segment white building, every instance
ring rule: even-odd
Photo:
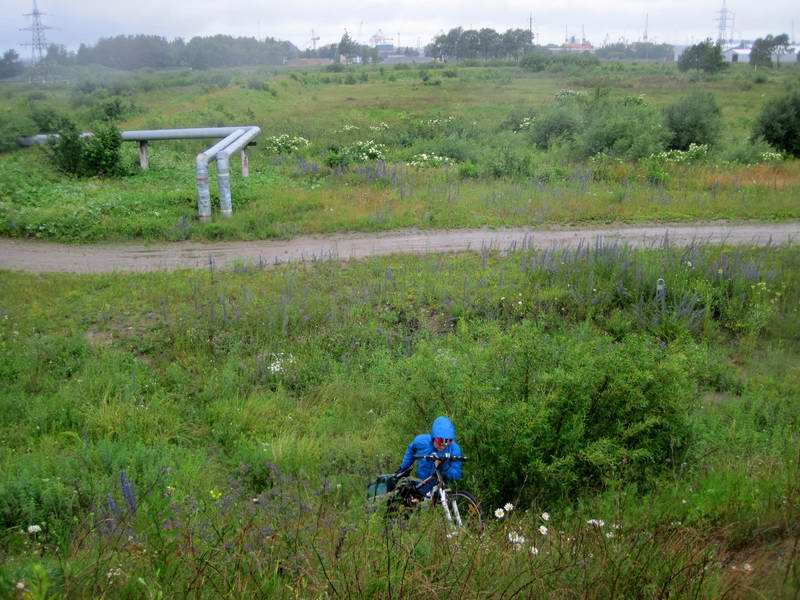
[[[726,62],[735,64],[740,63],[748,64],[750,61],[751,48],[730,48],[723,51],[723,57]]]
[[[776,54],[774,57],[776,63],[783,65],[788,64],[795,64],[800,62],[800,45],[790,45],[784,52]]]

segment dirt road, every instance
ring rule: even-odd
[[[597,239],[616,241],[637,247],[659,246],[667,239],[672,244],[684,246],[693,243],[724,243],[734,245],[750,244],[756,245],[800,243],[800,222],[766,224],[666,224],[577,229],[552,229],[408,230],[371,234],[343,234],[303,237],[285,241],[268,241],[211,243],[191,242],[146,244],[101,244],[80,246],[23,240],[0,239],[0,269],[37,272],[105,273],[110,272],[139,272],[196,268],[230,268],[237,265],[255,265],[268,266],[286,262],[334,259],[338,260],[393,254],[474,251],[489,247],[503,251],[527,245],[539,248],[575,247],[580,244],[594,244]]]

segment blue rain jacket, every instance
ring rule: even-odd
[[[448,454],[455,456],[461,456],[461,450],[455,440],[455,429],[451,421],[445,417],[439,417],[434,421],[431,434],[418,434],[407,447],[400,469],[405,470],[413,464],[415,455],[428,455],[434,453],[443,458]],[[446,480],[457,480],[461,478],[461,461],[446,461],[441,465],[441,470]],[[422,480],[426,479],[434,473],[434,463],[426,460],[418,460],[416,468],[416,477]],[[443,451],[437,452],[433,444],[433,436],[453,440]],[[429,491],[433,484],[431,483],[422,491]]]

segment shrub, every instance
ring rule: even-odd
[[[4,111],[0,113],[0,152],[10,151],[18,147],[17,143],[17,139],[34,133],[35,126],[27,119],[20,117],[10,111]]]
[[[439,413],[457,417],[459,445],[477,459],[470,463],[465,483],[486,502],[495,503],[517,498],[524,503],[557,501],[617,481],[650,484],[689,448],[689,417],[695,385],[686,353],[664,346],[647,336],[629,336],[622,344],[586,325],[565,333],[546,334],[536,325],[526,320],[504,332],[494,325],[474,326],[472,331],[460,330],[446,347],[425,344],[399,367],[397,384],[405,401],[399,410],[406,422],[416,418],[415,427],[424,428]]]
[[[83,171],[85,175],[94,176],[98,175],[105,176],[117,176],[122,174],[121,149],[122,139],[120,130],[114,125],[109,123],[96,126],[93,136],[85,140],[83,154]]]
[[[669,134],[667,144],[670,149],[681,150],[687,150],[691,144],[712,146],[718,141],[722,125],[720,109],[712,93],[705,91],[696,91],[666,108],[665,113],[665,124]]]
[[[754,128],[754,137],[760,137],[776,148],[796,157],[800,157],[800,89],[794,89],[788,93],[767,103],[757,121]]]
[[[76,125],[71,121],[64,119],[58,132],[58,136],[52,144],[50,153],[51,159],[57,168],[65,173],[78,176],[117,176],[122,174],[121,149],[122,140],[120,130],[113,124],[98,124],[93,135],[87,138],[83,138]]]
[[[333,63],[326,66],[325,69],[327,72],[338,73],[342,72],[345,70],[345,66],[340,63]]]
[[[80,132],[75,123],[65,118],[58,129],[58,136],[52,143],[50,149],[50,156],[51,160],[57,169],[67,174],[78,175],[82,174],[82,165],[83,143]]]
[[[534,72],[540,72],[545,70],[553,58],[552,54],[548,51],[542,50],[538,50],[526,54],[519,62],[520,67],[526,70]]]
[[[557,140],[572,140],[579,129],[581,124],[581,115],[574,103],[560,103],[549,108],[528,124],[534,143],[542,149],[546,149]]]
[[[775,149],[762,139],[756,139],[752,140],[742,140],[736,143],[730,144],[726,144],[721,155],[722,161],[732,163],[746,165],[754,165],[765,161],[764,158],[773,156],[775,153]]]
[[[580,134],[576,136],[577,151],[585,157],[589,157],[599,153],[604,153],[610,156],[633,160],[646,157],[659,152],[663,149],[667,134],[661,123],[661,116],[655,110],[644,104],[628,102],[615,102],[600,100],[589,107],[586,112],[585,123]]]

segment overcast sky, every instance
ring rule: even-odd
[[[717,19],[723,0],[612,0],[604,2],[584,0],[562,0],[558,2],[525,2],[521,0],[496,0],[489,2],[462,0],[335,0],[331,1],[295,0],[38,0],[45,22],[56,29],[47,32],[48,40],[75,49],[81,42],[94,43],[99,37],[138,33],[156,34],[171,38],[221,33],[239,36],[273,37],[291,41],[302,49],[311,46],[312,28],[320,38],[319,45],[338,41],[345,30],[364,44],[379,30],[403,46],[429,43],[434,35],[459,25],[469,28],[492,27],[500,32],[514,26],[526,28],[532,10],[539,43],[561,43],[567,31],[579,38],[583,28],[588,39],[595,45],[624,38],[634,42],[644,37],[645,23],[649,19],[649,38],[655,41],[683,44],[717,36]],[[736,38],[752,39],[770,33],[792,33],[793,19],[800,28],[800,2],[796,0],[728,0],[726,7],[735,14]],[[3,0],[3,17],[0,27],[0,49],[15,48],[24,56],[30,51],[19,46],[30,39],[30,34],[19,30],[30,23],[22,14],[30,12],[33,0]]]

